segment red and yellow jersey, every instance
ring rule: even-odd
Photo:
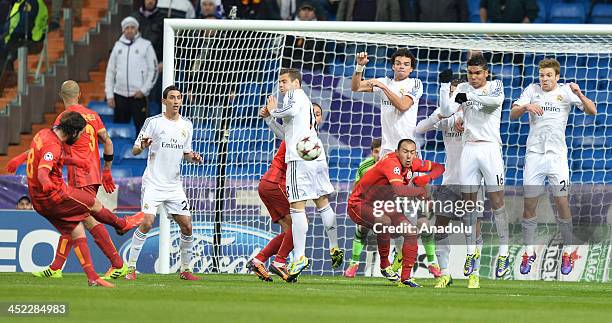
[[[26,164],[26,168],[29,193],[33,201],[44,201],[53,200],[62,192],[66,189],[66,185],[62,178],[63,156],[63,144],[54,132],[50,129],[43,129],[35,135],[31,143]],[[50,170],[49,177],[55,188],[50,192],[43,193],[41,184],[38,179],[38,173],[41,168],[47,168]]]
[[[395,152],[392,152],[381,158],[372,168],[367,171],[353,189],[353,190],[348,202],[357,203],[365,202],[370,203],[377,199],[383,200],[391,198],[392,191],[391,186],[402,186],[407,184],[407,174],[410,168],[402,166]]]
[[[286,184],[286,177],[287,165],[285,161],[286,148],[286,144],[284,140],[283,140],[280,145],[278,150],[267,172],[263,175],[262,180],[266,180],[271,182],[280,184],[284,188]]]
[[[64,145],[65,153],[73,158],[87,161],[88,167],[87,169],[80,168],[73,165],[68,166],[68,183],[74,187],[82,187],[92,185],[101,184],[100,157],[98,147],[98,135],[100,131],[105,130],[105,126],[97,113],[79,104],[67,107],[65,111],[72,111],[80,113],[87,123],[84,133],[81,136],[72,146]],[[59,125],[63,113],[56,118],[54,125]]]

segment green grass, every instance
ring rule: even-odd
[[[65,274],[63,279],[35,278],[25,273],[0,273],[0,302],[37,301],[60,301],[69,303],[70,311],[68,317],[11,318],[0,315],[0,321],[115,322],[286,322],[290,323],[307,322],[313,323],[332,322],[412,322],[425,320],[431,322],[547,322],[605,322],[612,317],[612,284],[527,281],[503,281],[481,280],[481,290],[466,289],[467,280],[456,280],[453,286],[443,290],[432,288],[434,280],[418,280],[426,287],[421,289],[399,288],[379,278],[359,278],[352,280],[336,277],[302,276],[298,284],[287,284],[278,279],[271,283],[261,282],[251,275],[202,275],[203,279],[198,282],[180,281],[176,275],[140,275],[135,282],[116,280],[117,289],[88,288],[83,274]]]

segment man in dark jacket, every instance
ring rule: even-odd
[[[469,17],[468,12],[468,8],[466,0],[439,0],[435,1],[427,0],[417,0],[414,4],[414,10],[417,21],[424,22],[467,22]]]
[[[539,9],[536,0],[481,0],[480,5],[480,12],[481,22],[485,23],[489,21],[495,23],[531,23],[537,18]]]
[[[161,74],[162,70],[163,52],[163,21],[164,17],[157,6],[157,0],[143,0],[139,10],[135,11],[130,15],[139,22],[139,30],[141,34],[141,37],[150,41],[155,52],[158,63],[158,70],[159,76],[154,86],[151,90],[150,94],[148,98],[149,102],[149,115],[155,115],[161,113],[161,96],[162,78]]]

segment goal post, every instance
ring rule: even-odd
[[[528,84],[538,81],[538,61],[545,57],[556,58],[561,62],[561,82],[576,82],[587,96],[597,104],[599,114],[593,117],[571,111],[567,133],[572,183],[595,185],[612,184],[612,176],[605,171],[612,169],[612,121],[608,104],[612,99],[612,25],[509,24],[267,21],[188,19],[164,19],[163,87],[176,84],[186,97],[181,113],[192,120],[194,127],[194,150],[204,155],[203,166],[183,164],[181,170],[192,211],[195,242],[194,264],[196,272],[244,272],[244,263],[256,254],[280,230],[271,221],[257,194],[258,181],[267,168],[278,146],[274,136],[257,114],[269,95],[277,95],[278,73],[282,67],[296,67],[303,73],[303,87],[312,100],[323,107],[324,121],[320,135],[325,147],[330,168],[330,178],[336,189],[329,199],[338,216],[338,238],[348,260],[355,226],[345,213],[357,166],[368,154],[372,139],[380,137],[379,101],[374,95],[352,92],[349,86],[357,52],[367,51],[370,59],[363,75],[367,78],[391,76],[390,56],[397,48],[408,48],[418,59],[411,76],[423,82],[424,91],[418,106],[418,121],[428,116],[437,106],[439,92],[438,73],[449,68],[457,75],[465,74],[465,63],[469,50],[481,50],[488,60],[492,77],[503,80],[505,96],[501,126],[503,152],[507,186],[521,186],[528,126],[525,119],[509,121],[511,104]],[[314,261],[309,274],[342,274],[331,269],[323,226],[314,206],[309,204],[307,208],[309,223],[306,255]],[[157,272],[167,273],[176,271],[178,264],[178,226],[161,215]],[[430,132],[419,139],[421,154],[428,159],[443,162],[445,158],[441,133]],[[516,224],[522,208],[522,196],[509,194],[506,199],[511,219]],[[556,240],[554,229],[546,230],[544,239]],[[518,233],[510,243],[521,244]],[[554,218],[548,217],[543,222],[554,223]],[[486,230],[495,232],[493,226],[485,225]]]

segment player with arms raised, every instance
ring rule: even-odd
[[[514,102],[510,115],[511,119],[518,119],[525,113],[529,113],[529,121],[530,129],[527,141],[527,153],[525,158],[524,181],[524,208],[522,226],[525,249],[520,268],[521,274],[528,274],[536,257],[534,249],[537,220],[536,210],[539,197],[544,191],[545,181],[547,178],[554,197],[558,216],[558,222],[564,245],[562,256],[561,274],[567,275],[572,271],[577,254],[577,249],[572,251],[572,219],[569,206],[568,195],[568,188],[570,181],[565,133],[569,113],[573,106],[592,116],[597,113],[595,104],[582,93],[578,85],[574,83],[564,84],[558,84],[560,77],[560,63],[554,59],[545,59],[539,62],[539,84],[530,84],[523,92],[518,100]]]
[[[389,260],[390,242],[391,235],[387,228],[391,226],[399,228],[410,223],[405,214],[396,211],[379,213],[384,210],[376,210],[377,204],[395,201],[397,197],[425,197],[426,193],[423,187],[433,179],[439,177],[444,171],[444,166],[428,161],[422,161],[416,158],[416,145],[412,139],[403,139],[398,143],[397,150],[384,156],[367,172],[354,188],[348,202],[348,216],[358,225],[376,231],[381,273],[387,279],[394,282],[399,281],[401,286],[422,287],[411,278],[411,273],[416,259],[418,248],[416,230],[399,232],[403,237],[402,252],[403,256],[401,278],[393,271]],[[432,172],[429,174],[412,177],[415,172]],[[414,218],[412,225],[416,224]]]
[[[459,84],[452,97],[449,104],[440,107],[440,116],[449,117],[461,108],[463,109],[463,149],[461,153],[459,177],[460,176],[463,199],[471,201],[476,205],[478,189],[483,178],[494,215],[499,241],[499,253],[496,265],[496,277],[503,277],[509,270],[508,250],[509,232],[507,216],[504,204],[504,165],[502,156],[500,131],[501,113],[504,98],[503,83],[499,80],[487,81],[489,74],[487,62],[482,55],[474,55],[467,62],[468,82]],[[469,276],[474,272],[480,253],[476,245],[476,237],[475,234],[467,245],[467,255],[464,267],[464,275]],[[464,221],[470,227],[476,223],[477,209],[467,210]]]
[[[279,79],[279,91],[284,95],[282,107],[277,107],[277,99],[273,96],[268,97],[267,108],[273,118],[282,118],[286,145],[285,160],[287,164],[287,171],[286,184],[291,216],[293,241],[294,248],[293,253],[294,261],[289,268],[290,279],[295,280],[303,270],[309,266],[310,262],[305,255],[305,245],[308,226],[305,210],[306,200],[313,200],[322,219],[329,241],[330,253],[333,268],[339,268],[343,261],[344,252],[338,247],[336,215],[329,203],[327,195],[335,191],[329,179],[328,167],[324,150],[317,159],[310,161],[303,160],[298,154],[296,146],[298,142],[307,136],[317,136],[316,129],[316,119],[312,103],[306,94],[301,88],[301,73],[295,69],[281,69]]]
[[[180,240],[181,263],[180,268],[180,278],[186,280],[200,280],[191,273],[190,265],[193,255],[193,245],[192,222],[188,201],[182,186],[180,175],[180,163],[183,158],[190,162],[201,163],[201,156],[192,150],[193,124],[187,119],[182,117],[179,113],[183,98],[182,93],[174,86],[169,86],[163,91],[162,102],[166,107],[166,111],[156,116],[147,118],[134,144],[132,151],[135,156],[142,153],[144,149],[149,148],[147,166],[142,178],[142,210],[145,214],[144,220],[134,233],[129,254],[127,280],[136,280],[136,265],[141,250],[146,240],[147,234],[152,227],[158,206],[162,205],[166,210],[169,216],[179,225],[181,233]]]

